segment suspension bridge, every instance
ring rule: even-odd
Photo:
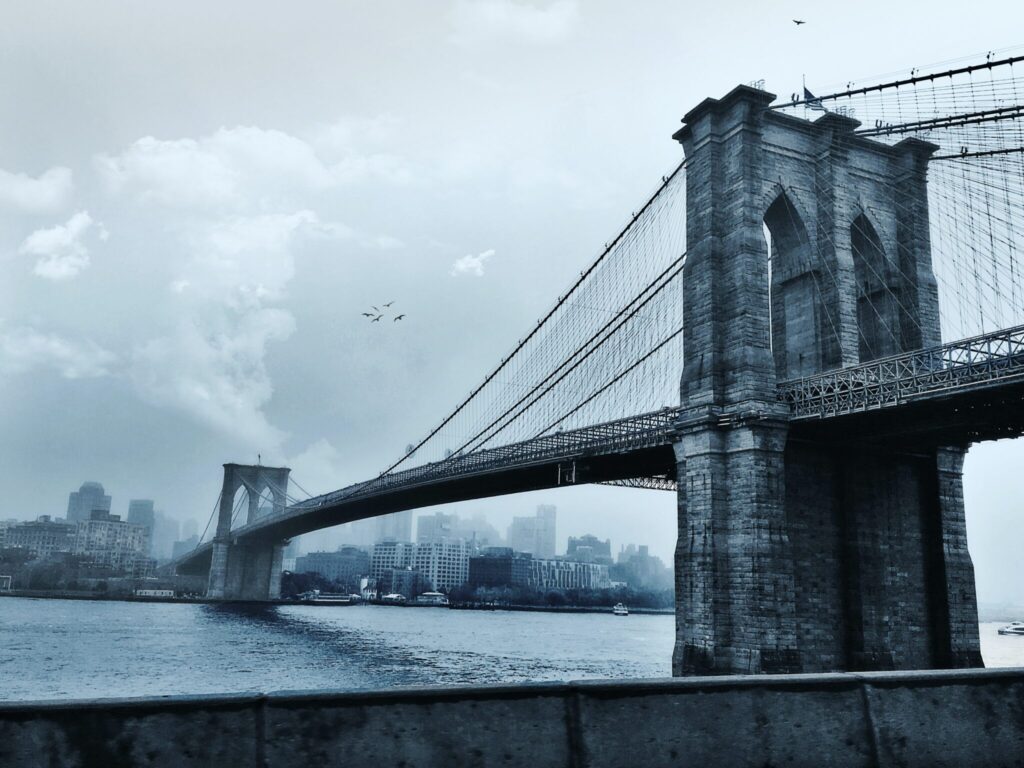
[[[308,499],[291,496],[288,469],[229,464],[211,521],[213,536],[177,563],[178,571],[210,573],[210,597],[265,600],[278,594],[283,543],[292,536],[357,519],[448,502],[584,483],[606,483],[672,490],[678,495],[676,674],[980,666],[972,564],[966,546],[961,477],[963,457],[969,443],[1024,435],[1024,281],[1019,260],[1024,204],[1024,56],[989,56],[874,84],[851,83],[827,95],[796,94],[788,101],[747,85],[691,109],[675,136],[685,154],[537,323],[436,427],[373,479]]]

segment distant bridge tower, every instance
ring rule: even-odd
[[[937,289],[931,266],[926,175],[934,145],[912,138],[891,146],[856,136],[857,120],[831,113],[811,122],[767,109],[774,95],[741,86],[720,100],[707,99],[688,114],[676,135],[687,156],[687,257],[684,282],[685,335],[678,462],[677,629],[674,674],[704,674],[981,666],[973,569],[966,545],[961,475],[965,447],[924,444],[894,438],[857,443],[836,430],[807,434],[788,424],[787,408],[777,400],[777,382],[940,343]]]
[[[273,500],[272,513],[280,512],[286,506],[290,469],[228,463],[224,465],[224,477],[219,506],[216,532],[213,545],[207,596],[211,598],[247,600],[279,599],[283,553],[286,542],[249,540],[246,544],[234,543],[231,536],[231,527],[235,496],[239,488],[245,488],[248,502],[246,524],[257,520],[261,495],[267,492]]]

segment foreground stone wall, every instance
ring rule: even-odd
[[[296,768],[300,766],[520,766],[541,767],[666,766],[1018,766],[1024,758],[1024,669],[1010,670],[733,677],[614,682],[597,681],[474,688],[406,689],[378,692],[281,693],[55,703],[0,704],[0,765],[5,768],[103,766],[251,766],[255,768]]]

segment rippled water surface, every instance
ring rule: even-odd
[[[51,699],[245,691],[372,687],[426,684],[457,684],[629,677],[663,677],[669,675],[674,626],[673,616],[570,614],[459,611],[368,606],[346,607],[271,606],[259,608],[186,604],[156,604],[0,598],[0,699]],[[1000,637],[996,633],[999,624],[982,624],[983,652],[988,666],[1024,666],[1024,637]]]

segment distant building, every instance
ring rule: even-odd
[[[605,589],[611,586],[608,565],[559,559],[531,559],[530,564],[530,585],[540,589]]]
[[[172,555],[174,542],[179,540],[179,522],[157,509],[154,513],[154,523],[151,536],[151,546],[150,551],[153,557],[159,559],[169,559]]]
[[[637,548],[631,545],[619,555],[619,562],[611,569],[611,576],[617,581],[625,581],[632,588],[664,590],[673,588],[674,572],[664,564],[660,558],[650,555],[648,545],[642,545]],[[632,554],[625,555],[630,549],[634,550]]]
[[[579,537],[569,537],[566,557],[581,562],[593,562],[602,563],[607,565],[612,563],[611,548],[611,540],[607,539],[603,541],[590,534]]]
[[[502,545],[502,539],[497,529],[487,521],[484,515],[477,513],[473,518],[466,520],[457,515],[438,512],[430,515],[420,515],[417,520],[417,543],[431,543],[445,541],[464,541],[473,549]]]
[[[174,542],[172,548],[172,559],[177,559],[187,554],[196,548],[199,543],[199,539],[198,535],[194,534],[184,539]]]
[[[507,547],[494,547],[483,551],[480,555],[469,557],[468,584],[472,587],[526,586],[529,582],[531,555],[527,553],[518,553]]]
[[[143,526],[152,530],[155,520],[154,501],[147,499],[132,499],[129,503],[127,522],[131,524]]]
[[[412,510],[408,510],[374,518],[375,528],[375,539],[373,543],[389,540],[408,542],[412,542],[412,534],[413,514]]]
[[[185,519],[181,524],[181,532],[180,530],[181,540],[187,540],[191,537],[198,534],[198,522],[193,518]]]
[[[95,564],[106,565],[118,571],[132,571],[136,560],[149,559],[147,550],[148,538],[144,527],[121,521],[120,517],[96,509],[88,520],[79,523],[75,540],[74,553],[88,557]]]
[[[466,583],[468,576],[469,552],[466,542],[459,540],[418,544],[413,547],[412,567],[422,574],[429,589],[437,591],[446,591]]]
[[[53,520],[50,516],[45,515],[32,522],[22,522],[6,529],[5,546],[9,548],[20,548],[30,551],[36,559],[45,559],[61,553],[73,552],[75,546],[77,526],[66,522]]]
[[[83,483],[78,491],[70,493],[67,511],[67,521],[73,523],[88,521],[93,510],[101,510],[109,513],[111,506],[111,496],[105,494],[103,485],[94,481],[88,481]]]
[[[296,558],[295,573],[316,573],[327,579],[349,585],[353,591],[357,588],[361,578],[369,574],[370,556],[366,550],[354,547],[342,546],[337,552],[313,552]]]
[[[507,545],[516,551],[529,553],[538,558],[551,558],[555,557],[556,539],[556,507],[552,505],[539,505],[535,517],[515,517],[508,530]]]

